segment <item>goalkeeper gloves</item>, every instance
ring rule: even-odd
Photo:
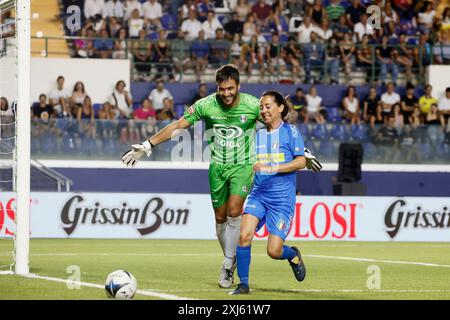
[[[304,155],[306,159],[306,165],[307,169],[311,170],[315,172],[319,172],[322,168],[322,166],[320,163],[312,153],[306,148],[304,148]]]
[[[151,155],[153,145],[149,142],[151,141],[147,140],[139,144],[136,144],[132,145],[132,149],[129,150],[122,155],[122,161],[128,168],[129,166],[133,167],[136,165],[137,161],[145,155],[148,157]]]

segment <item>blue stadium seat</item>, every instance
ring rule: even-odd
[[[330,107],[326,109],[328,114],[328,121],[333,122],[338,122],[342,121],[342,117],[341,117],[339,112],[339,108],[334,107]]]
[[[166,30],[176,30],[177,28],[177,22],[176,17],[168,13],[165,13],[161,18],[161,23],[162,27]]]
[[[94,103],[93,105],[94,113],[95,118],[98,118],[98,115],[100,108],[101,110],[102,104],[98,103]]]
[[[364,157],[368,158],[372,158],[376,156],[377,152],[376,146],[372,143],[370,142],[366,142],[364,143],[363,144],[363,151]]]
[[[158,32],[151,32],[147,35],[147,39],[151,41],[153,41],[158,40],[159,34],[158,36]]]
[[[336,152],[334,148],[333,142],[327,139],[323,140],[322,140],[318,149],[318,155],[319,153],[320,157],[323,157],[328,160],[332,157],[336,157]]]
[[[336,140],[342,141],[346,141],[348,138],[348,134],[346,128],[347,127],[343,124],[335,124],[332,129],[331,132],[331,137],[335,139]]]
[[[351,132],[351,139],[357,141],[365,141],[367,137],[367,133],[365,125],[361,124],[357,125],[352,125],[350,130]]]
[[[325,125],[323,124],[316,124],[313,128],[311,135],[313,139],[317,139],[322,140],[328,138],[328,132]]]
[[[307,126],[303,123],[299,123],[297,126],[297,127],[301,134],[304,140],[308,139],[310,134]]]

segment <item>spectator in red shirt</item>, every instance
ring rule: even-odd
[[[266,20],[271,14],[272,9],[270,5],[266,4],[266,0],[258,0],[258,2],[252,7],[252,11],[256,16],[260,25],[265,24]]]
[[[133,114],[135,120],[147,120],[149,117],[156,118],[156,112],[153,107],[151,100],[147,98],[142,101],[142,103],[141,107],[135,110]]]

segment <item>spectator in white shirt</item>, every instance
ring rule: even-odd
[[[105,4],[104,0],[85,0],[84,7],[84,12],[85,18],[92,18],[96,16],[97,15],[103,16],[103,13],[105,9]]]
[[[312,24],[311,19],[311,17],[305,15],[303,23],[299,28],[298,35],[298,42],[301,44],[305,44],[310,42],[310,37],[311,33],[316,31],[316,27]]]
[[[138,39],[140,30],[144,29],[145,23],[144,19],[140,18],[139,15],[139,11],[138,9],[134,9],[132,13],[132,15],[128,22],[129,27],[129,31],[128,33],[130,38]]]
[[[133,110],[132,105],[133,107],[133,102],[131,94],[125,89],[126,85],[123,80],[119,80],[116,84],[115,89],[110,98],[108,102],[119,110],[121,118],[130,118]]]
[[[69,108],[68,101],[71,94],[70,89],[64,88],[64,84],[65,80],[63,76],[59,76],[57,79],[57,86],[48,94],[50,106],[51,104],[58,115],[69,116]]]
[[[425,8],[424,12],[418,14],[419,29],[424,33],[428,33],[432,30],[433,24],[434,19],[436,14],[435,10],[433,10],[433,4],[432,2],[428,2],[425,4]]]
[[[307,114],[305,118],[305,122],[306,124],[309,120],[314,119],[318,124],[322,124],[325,123],[325,119],[320,111],[321,111],[322,107],[321,105],[322,99],[317,93],[317,88],[314,86],[312,86],[309,91],[309,93],[305,96],[306,104],[306,108]]]
[[[320,26],[316,28],[316,31],[315,31],[317,35],[321,40],[321,41],[326,42],[333,36],[333,32],[329,27],[329,23],[327,19],[325,18],[323,19],[322,20]]]
[[[363,37],[365,34],[369,35],[373,35],[374,31],[372,26],[367,23],[368,18],[366,13],[365,15],[365,13],[361,15],[360,22],[356,23],[354,26],[354,32],[356,39],[354,39],[358,42],[361,42]]]
[[[196,15],[196,11],[194,10],[190,10],[189,13],[189,18],[182,23],[181,28],[185,35],[185,40],[187,41],[191,41],[197,39],[199,31],[202,30],[202,24],[197,20]]]
[[[162,7],[160,3],[158,1],[154,0],[149,0],[143,4],[142,9],[143,7],[144,17],[145,19],[147,24],[150,25],[156,26],[157,28],[161,28],[161,24],[160,20],[163,14],[162,13]]]
[[[124,19],[127,20],[132,16],[132,12],[136,9],[138,10],[138,15],[139,17],[143,17],[143,13],[142,4],[138,1],[140,0],[125,0],[124,5],[125,14]]]
[[[215,17],[215,13],[213,10],[209,10],[207,16],[207,20],[203,22],[202,27],[202,28],[205,32],[205,39],[214,39],[215,37],[215,33],[217,29],[223,29],[223,27],[219,20]]]
[[[438,106],[438,110],[444,117],[446,123],[449,123],[450,113],[450,87],[447,87],[445,93],[441,98],[439,101]]]
[[[162,80],[158,80],[157,85],[157,87],[151,91],[148,98],[152,101],[155,110],[159,110],[163,109],[164,103],[164,99],[168,98],[169,99],[171,100],[171,104],[173,105],[173,97],[169,90],[165,89],[164,86],[164,81]]]
[[[392,106],[397,103],[400,103],[401,99],[398,93],[395,92],[395,86],[393,82],[389,82],[387,86],[387,92],[384,93],[381,97],[381,102],[383,109],[383,116],[387,116],[391,113],[392,109]]]
[[[124,7],[121,1],[117,0],[110,0],[105,4],[105,8],[103,13],[103,17],[106,18],[114,17],[122,19],[124,16],[125,12]]]

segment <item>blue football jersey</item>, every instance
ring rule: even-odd
[[[264,163],[268,165],[276,165],[290,162],[297,156],[304,156],[304,141],[299,131],[295,125],[282,123],[280,127],[269,133],[266,128],[258,130],[256,137],[256,161]],[[272,173],[272,174],[257,172],[255,178],[253,187],[255,191],[264,189],[264,192],[277,192],[296,189],[296,172],[286,173]]]

